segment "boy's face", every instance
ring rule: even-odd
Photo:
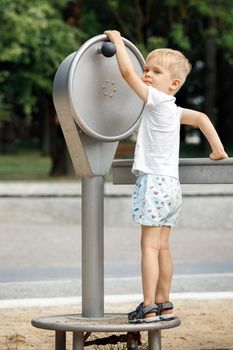
[[[162,66],[161,63],[159,65],[156,57],[152,57],[147,60],[146,61],[142,78],[142,80],[145,84],[150,85],[157,89],[158,90],[170,95],[170,94],[174,94],[175,90],[174,92],[173,85],[174,79],[172,79],[170,71],[165,67]]]

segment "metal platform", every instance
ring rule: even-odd
[[[173,320],[138,324],[129,324],[127,318],[127,314],[107,314],[103,317],[90,318],[86,318],[79,314],[70,314],[68,315],[61,315],[37,318],[32,320],[31,322],[34,327],[49,330],[55,330],[56,333],[55,338],[55,350],[66,350],[66,332],[73,332],[73,350],[82,350],[85,345],[85,331],[88,335],[91,332],[126,332],[133,333],[143,331],[148,331],[149,350],[161,350],[161,340],[160,331],[166,329],[177,327],[181,324],[180,319],[176,317]]]
[[[233,184],[233,158],[230,158],[222,160],[214,161],[208,158],[181,158],[179,162],[179,166],[180,182],[183,184]],[[133,159],[121,159],[119,160],[114,160],[112,165],[113,181],[114,184],[134,184],[137,178],[132,174],[131,170],[133,163]]]

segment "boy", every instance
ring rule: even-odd
[[[174,96],[184,83],[191,69],[191,65],[185,56],[178,51],[169,49],[158,49],[151,52],[147,57],[143,75],[140,79],[136,73],[128,55],[123,41],[119,32],[110,30],[104,32],[115,45],[118,65],[122,76],[133,90],[145,103],[145,112],[139,128],[132,171],[137,177],[135,188],[132,199],[133,220],[141,225],[141,268],[143,293],[144,301],[132,312],[128,314],[129,323],[148,322],[173,319],[173,305],[170,301],[169,295],[173,272],[173,264],[169,249],[169,237],[171,228],[175,223],[180,211],[182,198],[181,194],[178,171],[179,159],[179,142],[180,124],[191,125],[200,129],[207,139],[212,150],[210,157],[213,160],[223,159],[228,157],[217,133],[209,118],[204,114],[193,110],[180,108],[176,105]]]

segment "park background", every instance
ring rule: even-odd
[[[218,130],[229,156],[233,155],[232,137],[233,133],[232,109],[233,105],[233,0],[95,0],[70,1],[66,0],[0,0],[0,225],[0,239],[1,243],[0,262],[1,285],[0,292],[0,349],[4,350],[53,349],[55,339],[51,333],[32,328],[30,320],[37,316],[81,311],[81,304],[52,306],[52,298],[61,297],[67,298],[80,295],[81,244],[80,205],[80,186],[74,178],[74,173],[54,108],[52,98],[53,80],[58,67],[65,57],[77,50],[87,39],[103,33],[105,29],[117,29],[137,46],[144,56],[152,49],[166,46],[183,51],[190,59],[193,69],[185,85],[177,95],[177,103],[188,108],[194,108],[208,114]],[[232,294],[232,209],[233,188],[225,187],[186,189],[184,196],[184,218],[173,237],[174,259],[181,271],[176,277],[174,292],[195,291],[201,294],[211,292],[215,298],[221,292]],[[221,299],[185,300],[175,299],[178,314],[182,321],[182,327],[164,332],[162,337],[163,349],[196,350],[232,350],[233,338],[232,320],[233,308],[232,297]],[[139,277],[130,271],[128,276],[136,281],[128,283],[119,278],[118,270],[128,272],[128,267],[135,268],[135,262],[139,260],[138,238],[125,210],[130,194],[108,183],[106,203],[105,261],[108,268],[106,279],[107,295],[111,297],[112,293],[125,293],[126,285],[133,294],[140,290]],[[195,130],[181,127],[181,157],[208,157],[209,147]],[[132,157],[134,140],[130,139],[120,143],[116,157]],[[125,312],[135,307],[135,301],[130,304],[106,304],[106,311]],[[36,306],[30,307],[30,298],[38,298]],[[25,306],[23,298],[28,298],[29,305]],[[43,299],[48,298],[47,305],[43,304]],[[10,180],[24,180],[15,183]],[[127,216],[128,222],[122,220]]]
[[[202,111],[207,114],[216,127],[229,155],[233,154],[232,138],[233,130],[232,112],[233,106],[233,0],[148,0],[144,1],[136,0],[95,0],[33,0],[0,0],[0,21],[1,25],[0,46],[0,180],[40,180],[72,178],[74,173],[55,111],[52,98],[52,85],[57,68],[66,56],[75,51],[87,40],[96,35],[102,34],[105,29],[117,29],[125,37],[134,43],[145,57],[150,50],[160,47],[169,47],[180,50],[190,59],[193,69],[184,86],[177,96],[177,103],[182,106]],[[210,148],[197,130],[182,126],[181,133],[181,157],[208,157]],[[133,157],[134,139],[131,138],[120,143],[116,157]]]

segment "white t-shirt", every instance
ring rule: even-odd
[[[132,171],[135,175],[138,175],[139,171],[146,173],[173,176],[171,177],[179,178],[178,168],[179,160],[180,130],[180,121],[183,109],[179,107],[175,104],[175,97],[161,92],[150,86],[144,114],[141,121],[138,134],[135,151],[134,160]]]

